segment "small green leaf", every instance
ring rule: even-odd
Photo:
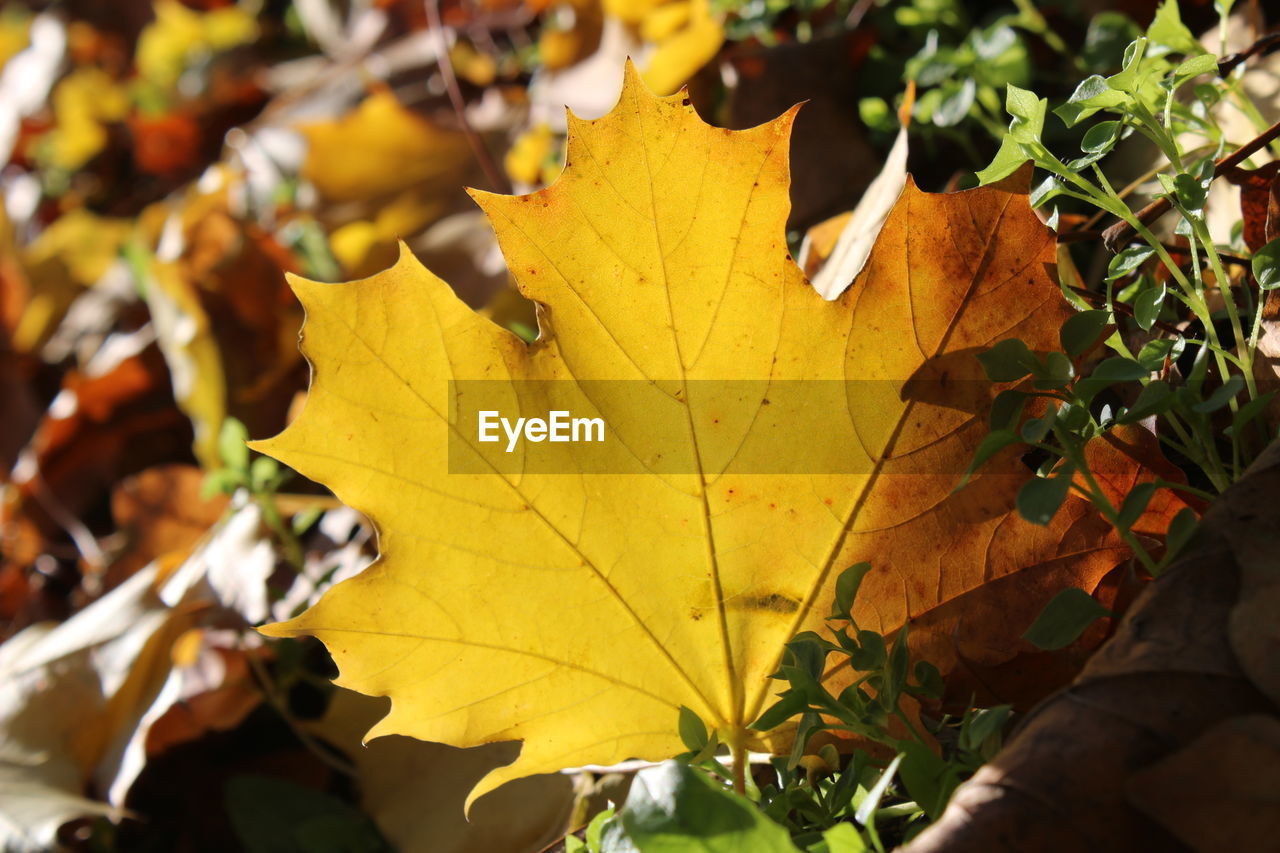
[[[976,83],[972,77],[966,77],[963,83],[949,94],[945,96],[933,113],[932,120],[935,125],[941,127],[950,127],[960,123],[968,114],[974,103],[976,91]]]
[[[1139,267],[1155,252],[1154,248],[1148,245],[1143,244],[1127,247],[1113,257],[1108,264],[1107,280],[1112,281],[1124,277]]]
[[[1116,525],[1120,530],[1129,530],[1145,511],[1157,489],[1156,484],[1151,482],[1143,482],[1132,487],[1123,502],[1117,516]]]
[[[705,724],[696,712],[683,705],[679,708],[678,729],[682,741],[688,750],[694,752],[699,752],[707,745],[709,734]]]
[[[1047,109],[1047,99],[1041,99],[1031,92],[1009,83],[1006,100],[1006,110],[1014,117],[1009,128],[1009,136],[1017,142],[1026,144],[1040,141],[1044,119]]]
[[[205,476],[201,486],[201,498],[207,501],[218,493],[231,494],[239,487],[247,484],[244,475],[228,468],[224,468],[208,472]]]
[[[1280,288],[1280,237],[1266,244],[1254,254],[1251,264],[1255,279],[1262,290],[1267,291]]]
[[[1192,406],[1193,411],[1203,414],[1211,413],[1228,405],[1239,393],[1244,386],[1244,378],[1238,374],[1232,374],[1228,380],[1212,392],[1208,398]]]
[[[1036,477],[1029,481],[1020,489],[1016,499],[1017,508],[1021,517],[1032,523],[1043,526],[1048,525],[1063,503],[1070,488],[1073,470],[1068,466],[1064,466],[1058,473],[1050,477]]]
[[[290,525],[292,532],[297,536],[301,536],[315,524],[323,514],[323,508],[312,506],[303,509],[293,515]]]
[[[891,132],[897,130],[898,122],[888,104],[882,97],[867,97],[860,100],[858,104],[859,116],[865,126],[871,129],[886,132]]]
[[[1182,209],[1188,212],[1194,213],[1202,211],[1207,199],[1208,185],[1189,174],[1177,174],[1172,181],[1172,195]]]
[[[1006,109],[1010,115],[1026,120],[1033,120],[1040,112],[1040,105],[1042,101],[1032,92],[1011,84],[1007,87],[1006,100]]]
[[[248,473],[249,461],[249,451],[247,444],[249,437],[247,429],[242,422],[234,418],[226,418],[222,424],[218,440],[219,453],[225,466],[237,472]]]
[[[859,824],[866,826],[873,816],[898,769],[903,757],[900,753],[888,765],[857,808],[855,814],[855,819]]]
[[[1150,372],[1146,367],[1134,360],[1119,356],[1115,356],[1100,362],[1088,377],[1078,382],[1075,387],[1077,397],[1085,404],[1089,403],[1099,392],[1113,384],[1125,382],[1133,382],[1146,378]]]
[[[1143,289],[1133,302],[1134,316],[1136,323],[1142,330],[1147,331],[1155,324],[1161,310],[1167,292],[1164,283]]]
[[[1081,150],[1087,153],[1101,153],[1109,150],[1118,139],[1122,126],[1121,122],[1113,120],[1099,122],[1091,127],[1085,134],[1081,142]]]
[[[890,650],[881,688],[877,698],[886,710],[890,711],[897,706],[898,698],[907,682],[910,660],[910,654],[907,640],[908,628],[905,624],[899,631]]]
[[[1172,403],[1174,398],[1169,385],[1165,381],[1155,380],[1145,386],[1133,403],[1121,417],[1117,418],[1118,423],[1125,424],[1134,423],[1152,415],[1158,414],[1167,410]]]
[[[1205,83],[1193,85],[1192,91],[1198,101],[1207,108],[1212,108],[1218,104],[1222,97],[1223,91],[1217,86]]]
[[[1146,34],[1153,46],[1152,55],[1155,56],[1171,52],[1191,55],[1205,53],[1204,49],[1192,33],[1183,23],[1181,19],[1177,0],[1167,0],[1158,7]]]
[[[923,810],[930,819],[937,819],[958,780],[947,762],[926,745],[917,741],[908,741],[902,745],[903,759],[899,769],[899,774],[906,792]]]
[[[1012,708],[1008,705],[998,705],[984,709],[975,709],[972,716],[967,716],[961,732],[961,744],[963,748],[979,753],[990,740],[998,740],[1012,713]]]
[[[1110,321],[1110,313],[1104,310],[1087,310],[1075,314],[1066,320],[1060,331],[1060,341],[1065,352],[1072,357],[1078,357],[1084,353],[1098,341]]]
[[[825,853],[865,853],[870,849],[855,826],[848,822],[841,822],[825,830],[822,836],[822,841],[826,846]]]
[[[1108,78],[1106,82],[1109,88],[1118,93],[1130,93],[1137,92],[1144,77],[1142,62],[1150,41],[1146,38],[1137,38],[1126,47],[1122,64],[1122,70]],[[1128,95],[1126,101],[1132,98]]]
[[[1111,382],[1137,381],[1146,377],[1149,372],[1145,367],[1134,360],[1120,356],[1115,356],[1104,360],[1097,365],[1091,373],[1089,378]]]
[[[853,670],[860,672],[870,672],[880,669],[887,659],[887,648],[883,637],[880,633],[870,630],[860,630],[857,637],[859,645],[858,650],[850,654],[850,665]]]
[[[1106,79],[1098,75],[1093,75],[1082,81],[1077,87],[1067,102],[1053,111],[1070,127],[1091,116],[1102,109],[1116,109],[1129,103],[1133,99],[1127,90],[1115,87]]]
[[[1041,381],[1037,382],[1037,386],[1061,387],[1070,381],[1075,376],[1074,366],[1067,356],[1060,352],[1052,351],[1046,354],[1044,365],[1045,369]]]
[[[989,417],[989,426],[992,431],[1011,430],[1015,428],[1022,415],[1028,397],[1027,393],[1013,389],[1008,389],[999,393],[993,401]]]
[[[1034,444],[1040,441],[1049,433],[1057,419],[1059,409],[1057,404],[1051,404],[1046,413],[1039,418],[1031,418],[1021,427],[1020,436],[1025,442]]]
[[[1083,406],[1072,403],[1066,403],[1058,411],[1058,420],[1068,431],[1077,432],[1083,430],[1090,420],[1090,412]]]
[[[619,814],[622,830],[635,849],[647,853],[683,853],[688,850],[703,853],[798,853],[786,829],[766,816],[750,801],[726,789],[704,773],[678,762],[667,761],[657,766],[642,770],[635,776],[625,805]]]
[[[1095,620],[1114,615],[1083,590],[1069,587],[1057,594],[1045,607],[1027,631],[1023,634],[1023,638],[1042,650],[1055,650],[1063,648],[1076,641]]]
[[[1181,338],[1157,339],[1144,344],[1137,357],[1138,362],[1149,371],[1158,371],[1163,369],[1166,358],[1171,359],[1177,359],[1185,348],[1185,339]]]
[[[984,186],[1000,181],[1012,174],[1031,158],[1023,149],[1021,145],[1007,134],[1001,141],[1000,147],[989,166],[975,173],[980,185]]]
[[[272,481],[276,479],[280,471],[280,467],[274,458],[263,456],[255,457],[250,466],[249,476],[251,488],[254,492],[261,492],[266,490],[272,485]]]
[[[1217,73],[1218,65],[1217,58],[1209,54],[1204,54],[1184,60],[1174,71],[1174,80],[1180,82],[1205,73]]]
[[[867,562],[861,562],[844,570],[837,579],[835,587],[835,597],[830,618],[837,619],[848,619],[859,588],[862,581],[871,568],[871,564]]]
[[[751,730],[768,731],[790,720],[805,710],[808,706],[807,700],[802,692],[794,690],[789,690],[784,692],[776,702],[761,713],[760,717],[749,726]]]
[[[1196,531],[1199,522],[1195,512],[1189,508],[1185,508],[1174,516],[1166,532],[1165,541],[1166,553],[1161,565],[1166,565],[1174,559],[1185,545],[1190,541]]]
[[[913,675],[917,685],[916,689],[921,693],[932,698],[941,698],[944,687],[944,683],[940,672],[937,667],[927,661],[918,660],[913,667]]]

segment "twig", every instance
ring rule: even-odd
[[[851,30],[857,29],[866,15],[874,5],[874,0],[858,0],[850,11],[845,21],[845,26]]]
[[[1096,240],[1104,235],[1104,231],[1094,230],[1082,230],[1067,232],[1058,236],[1058,243],[1069,243]],[[1219,257],[1226,263],[1248,267],[1251,262],[1247,259],[1232,254],[1219,252]],[[1167,251],[1173,254],[1190,255],[1188,247],[1163,242],[1159,244]],[[1129,241],[1129,245],[1145,246],[1149,245],[1144,241],[1134,239]]]
[[[1235,167],[1280,136],[1280,122],[1277,122],[1252,140],[1246,143],[1229,155],[1216,162],[1214,172],[1215,179],[1224,172]],[[1101,235],[1105,246],[1113,253],[1117,252],[1136,237],[1136,230],[1127,222],[1122,220],[1106,228]],[[1165,197],[1152,202],[1137,212],[1136,217],[1143,226],[1149,226],[1171,209],[1171,202]]]
[[[1252,45],[1243,51],[1225,56],[1220,60],[1218,74],[1223,79],[1233,72],[1235,68],[1253,56],[1269,53],[1280,44],[1280,33],[1271,33],[1258,38]]]
[[[81,557],[94,572],[106,567],[107,559],[97,539],[85,524],[68,509],[47,485],[40,471],[36,469],[31,479],[32,493],[37,502],[49,515],[52,520],[66,532]]]
[[[431,30],[436,34],[437,46],[437,59],[450,101],[472,152],[494,191],[503,194],[512,194],[512,186],[504,173],[497,167],[485,146],[467,118],[464,101],[451,60],[440,15],[439,0],[425,0],[425,8]]]
[[[356,766],[333,754],[327,746],[307,732],[293,716],[288,707],[286,699],[279,694],[277,686],[264,665],[251,650],[246,650],[245,659],[256,678],[265,700],[277,713],[304,747],[325,765],[338,772],[351,777],[359,777],[359,772]]]

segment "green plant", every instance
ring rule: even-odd
[[[277,491],[295,474],[271,458],[251,452],[247,445],[249,431],[241,421],[228,417],[223,423],[219,433],[218,450],[223,467],[210,471],[206,476],[203,487],[206,497],[219,492],[232,496],[242,489],[260,508],[263,520],[280,545],[283,554],[295,570],[301,570],[303,563],[303,551],[298,537],[319,517],[320,509],[312,507],[294,515],[291,521],[287,523],[276,502]]]
[[[837,580],[837,597],[829,618],[831,640],[807,631],[790,642],[775,678],[788,685],[751,726],[760,733],[794,727],[792,752],[755,765],[743,797],[733,793],[727,748],[693,711],[682,707],[677,725],[687,751],[674,760],[687,771],[666,771],[635,786],[624,807],[600,816],[566,849],[610,853],[632,849],[675,850],[688,848],[652,846],[652,835],[707,835],[716,841],[701,849],[746,851],[803,850],[815,853],[872,850],[884,853],[895,842],[908,839],[941,813],[955,788],[998,750],[1011,711],[1006,705],[988,709],[969,708],[963,716],[930,722],[914,711],[918,700],[939,700],[943,682],[935,667],[921,660],[912,665],[905,628],[889,642],[877,632],[860,628],[850,612],[869,565],[864,563],[846,569]],[[844,668],[850,671],[838,693],[832,694],[826,677]],[[751,820],[718,819],[717,814],[739,813],[751,802],[757,807]],[[785,828],[790,847],[778,847],[778,827]],[[721,826],[737,826],[745,834],[728,836]]]
[[[1064,295],[1081,310],[1061,328],[1062,352],[1032,353],[1020,340],[1003,340],[981,356],[988,377],[997,382],[1030,382],[1003,392],[992,411],[991,435],[975,457],[975,468],[1004,447],[1017,444],[1036,451],[1038,478],[1025,485],[1018,503],[1024,518],[1046,524],[1072,488],[1094,502],[1151,573],[1159,572],[1191,534],[1195,513],[1186,509],[1171,524],[1162,560],[1132,529],[1160,488],[1175,489],[1196,499],[1210,499],[1237,479],[1270,436],[1261,418],[1273,394],[1260,390],[1254,370],[1265,291],[1275,287],[1275,257],[1271,246],[1257,253],[1252,264],[1210,234],[1204,211],[1209,188],[1214,180],[1275,138],[1274,126],[1233,152],[1219,122],[1218,104],[1228,102],[1262,124],[1257,110],[1239,84],[1241,63],[1222,69],[1182,23],[1175,2],[1163,3],[1147,32],[1127,45],[1121,70],[1109,76],[1089,75],[1054,113],[1069,128],[1097,118],[1082,135],[1079,156],[1060,157],[1044,142],[1048,101],[1011,84],[1005,104],[1012,120],[995,160],[977,175],[984,185],[1006,178],[1028,160],[1048,174],[1033,192],[1033,205],[1072,200],[1118,221],[1108,232],[1065,233],[1061,239],[1078,243],[1105,237],[1114,249],[1100,292],[1083,288],[1070,263],[1062,263]],[[1186,471],[1188,483],[1162,479],[1138,485],[1118,502],[1106,492],[1090,467],[1086,446],[1115,428],[1152,419],[1165,450]],[[1102,169],[1102,161],[1132,135],[1146,140],[1168,162],[1154,172],[1158,201],[1135,213]],[[1178,215],[1173,244],[1158,237],[1151,224],[1168,209]],[[1048,221],[1057,227],[1059,214],[1056,207]],[[1208,141],[1188,148],[1188,138]]]

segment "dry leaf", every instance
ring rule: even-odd
[[[186,465],[167,465],[148,469],[116,484],[111,493],[111,511],[117,528],[127,539],[125,551],[113,560],[103,581],[106,588],[111,588],[157,558],[189,551],[221,517],[229,502],[223,494],[205,498],[202,491],[205,474],[198,467]]]
[[[84,785],[96,773],[107,779],[113,777],[120,748],[164,681],[168,660],[166,641],[189,624],[189,617],[166,609],[152,590],[155,568],[140,572],[104,597],[59,625],[32,625],[0,646],[0,678],[6,686],[0,706],[0,844],[6,849],[51,850],[58,825],[76,816],[111,812],[109,805],[82,799]]]
[[[140,354],[128,356],[99,376],[71,370],[14,468],[12,482],[17,488],[6,494],[0,521],[34,529],[42,538],[55,539],[63,536],[67,517],[77,518],[101,499],[116,480],[157,463],[180,457],[189,442],[189,424],[173,404],[161,356],[154,347],[146,347]],[[6,556],[24,564],[37,558],[37,550],[17,544]]]
[[[1025,577],[1033,590],[996,624],[976,626],[986,646],[1009,649],[1051,594],[1068,583],[1090,589],[1126,555],[1099,518],[1075,501],[1046,529],[1025,524],[1012,512],[1013,496],[1028,473],[1015,456],[1004,457],[959,496],[951,491],[986,428],[984,408],[990,394],[973,353],[1000,338],[1017,335],[1035,349],[1053,348],[1066,311],[1052,274],[1055,243],[1019,189],[1005,185],[950,195],[927,195],[908,182],[859,280],[833,303],[813,292],[786,251],[787,141],[794,112],[750,131],[733,132],[704,125],[681,95],[654,99],[630,67],[621,103],[610,115],[592,122],[571,119],[567,168],[554,185],[530,196],[478,194],[523,294],[541,304],[542,338],[530,347],[469,309],[406,252],[388,272],[346,286],[292,280],[308,314],[303,343],[315,373],[307,408],[283,434],[255,446],[330,488],[379,525],[381,558],[297,619],[265,629],[272,635],[316,634],[330,647],[345,687],[392,698],[392,710],[370,735],[398,733],[463,746],[523,738],[518,760],[485,776],[470,799],[517,777],[571,766],[677,754],[676,711],[686,704],[734,743],[770,699],[781,648],[798,630],[822,628],[835,575],[860,559],[873,562],[855,613],[864,625],[890,632],[999,578]],[[602,415],[616,441],[603,445],[611,474],[572,476],[588,445],[544,445],[562,464],[555,474],[502,467],[502,450],[466,440],[457,449],[472,473],[450,475],[450,412],[473,403],[449,382],[488,379],[521,414],[556,407]],[[748,464],[785,457],[799,466],[788,473],[760,473]],[[834,388],[835,397],[806,397],[795,389]],[[631,380],[611,392],[589,382]]]
[[[300,127],[310,146],[302,173],[327,200],[338,202],[357,201],[395,194],[420,184],[437,191],[456,184],[458,174],[470,158],[470,151],[461,133],[442,129],[403,107],[390,91],[379,90],[368,96],[352,113],[334,120],[314,122]]]
[[[842,228],[825,264],[811,280],[814,287],[824,298],[833,299],[851,284],[866,263],[882,227],[906,184],[908,143],[907,129],[905,125],[900,130],[880,172],[870,185]]]
[[[1280,693],[1280,667],[1276,666],[1277,563],[1274,536],[1280,520],[1273,497],[1280,484],[1280,443],[1273,442],[1242,479],[1209,507],[1197,537],[1169,570],[1148,586],[1126,616],[1114,638],[1097,652],[1076,682],[1027,716],[1006,749],[957,790],[942,818],[905,848],[910,853],[991,853],[1033,850],[1043,853],[1125,853],[1136,850],[1236,851],[1273,849],[1277,822],[1274,773]]]
[[[385,702],[340,689],[336,690],[323,719],[312,726],[314,733],[348,753],[358,770],[362,809],[376,822],[385,836],[402,853],[488,853],[494,851],[540,851],[571,829],[569,824],[574,788],[566,775],[522,780],[478,804],[465,819],[461,811],[467,788],[489,771],[510,761],[516,750],[512,744],[492,745],[481,749],[466,750],[394,736],[362,745],[364,733],[385,711]]]

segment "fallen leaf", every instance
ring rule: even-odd
[[[13,334],[13,344],[19,351],[30,352],[38,349],[50,335],[76,296],[102,279],[116,259],[123,243],[130,235],[132,224],[125,220],[100,217],[83,210],[73,210],[60,217],[20,253],[21,263],[31,287],[26,310]]]
[[[222,173],[218,190],[191,193],[166,219],[165,238],[147,268],[146,299],[161,349],[168,365],[176,400],[194,426],[196,458],[207,468],[221,467],[216,440],[225,417],[237,417],[251,429],[275,430],[283,425],[289,400],[303,386],[304,367],[290,338],[300,316],[299,306],[283,280],[283,272],[295,268],[295,259],[259,227],[229,213],[229,179]]]
[[[107,145],[108,137],[107,124],[123,120],[129,109],[129,100],[125,87],[100,68],[86,67],[75,70],[56,84],[52,98],[56,125],[48,135],[48,157],[51,164],[62,169],[77,170]]]
[[[563,6],[572,11],[572,15],[558,15],[548,16],[549,25],[544,28],[538,38],[538,52],[544,69],[550,73],[571,68],[597,50],[601,41],[604,24],[601,3],[596,0],[571,0]]]
[[[725,39],[723,24],[712,8],[711,0],[677,0],[650,13],[650,17],[676,6],[680,14],[678,27],[659,27],[654,33],[656,46],[645,62],[643,77],[645,82],[655,93],[666,95],[678,89],[717,55]]]
[[[189,440],[189,423],[173,404],[161,355],[153,346],[123,359],[98,376],[75,370],[66,373],[62,386],[15,466],[11,484],[17,487],[5,495],[0,522],[34,528],[45,540],[65,537],[68,519],[78,519],[99,500],[104,502],[112,482],[150,466],[181,457]],[[17,545],[5,555],[23,564],[34,560],[39,553]]]
[[[353,112],[333,120],[303,124],[300,128],[310,147],[301,174],[314,184],[322,197],[335,202],[347,202],[392,195],[418,184],[439,191],[456,183],[458,174],[472,155],[461,132],[442,129],[404,107],[390,91],[378,90],[366,97]],[[351,156],[357,150],[361,156]]]
[[[887,632],[996,580],[1029,571],[1037,587],[997,624],[977,627],[991,649],[1020,635],[1052,594],[1067,584],[1089,590],[1127,554],[1103,522],[1076,500],[1047,528],[1021,523],[1011,508],[1027,470],[1013,454],[998,459],[961,494],[951,492],[987,427],[984,408],[992,393],[973,354],[1001,337],[1018,336],[1038,351],[1053,347],[1068,311],[1052,275],[1055,241],[1028,205],[1025,183],[933,196],[907,183],[860,278],[835,301],[824,301],[804,280],[786,248],[788,134],[795,112],[746,132],[704,125],[682,95],[655,99],[629,65],[620,106],[596,122],[571,119],[567,167],[553,186],[525,197],[474,194],[490,218],[523,295],[540,303],[541,337],[530,347],[469,309],[406,251],[392,270],[343,286],[291,280],[308,314],[303,345],[315,372],[307,407],[282,435],[253,445],[321,483],[379,525],[381,557],[370,569],[330,591],[307,614],[264,630],[272,636],[317,635],[336,657],[342,686],[392,698],[391,710],[369,736],[397,733],[463,746],[522,738],[519,758],[481,779],[467,802],[511,779],[570,766],[670,756],[682,750],[674,722],[684,704],[737,744],[776,688],[770,681],[785,643],[801,629],[822,629],[836,573],[861,559],[873,562],[855,613],[862,625]],[[616,440],[602,445],[610,474],[575,476],[589,445],[545,445],[562,466],[550,473],[502,467],[502,450],[464,437],[456,448],[469,473],[450,473],[451,413],[475,402],[450,382],[484,379],[523,414],[546,409],[553,385],[557,408],[600,413]],[[790,472],[769,473],[759,466],[792,462]]]
[[[405,853],[487,853],[491,851],[540,851],[571,829],[569,822],[574,799],[572,781],[565,775],[522,780],[480,803],[464,819],[462,809],[467,787],[493,769],[509,762],[515,756],[514,744],[496,744],[472,751],[394,736],[362,745],[362,737],[385,711],[385,702],[338,688],[324,716],[310,730],[349,755],[358,771],[362,810],[372,818],[389,841]]]
[[[1280,719],[1260,713],[1231,718],[1215,726],[1171,756],[1131,776],[1128,794],[1135,805],[1196,853],[1228,853],[1262,848],[1280,835]]]
[[[133,144],[132,148],[134,165],[140,172],[169,177],[182,177],[198,165],[202,151],[207,145],[202,138],[202,132],[193,116],[177,113],[158,116],[136,115],[130,117],[128,124]]]
[[[148,469],[121,481],[111,489],[111,508],[116,527],[128,541],[123,553],[111,562],[103,579],[104,586],[109,589],[159,557],[189,551],[220,518],[228,505],[228,499],[223,494],[205,498],[202,492],[205,473],[193,465],[167,465]]]
[[[517,183],[527,186],[552,182],[543,179],[544,171],[555,147],[555,140],[549,125],[545,123],[539,123],[516,138],[504,159],[504,167],[509,177]]]
[[[1280,484],[1280,443],[1274,442],[1243,477],[1207,509],[1198,534],[1175,563],[1146,589],[1128,612],[1114,638],[1100,648],[1074,683],[1030,713],[1001,754],[957,790],[943,816],[905,848],[904,853],[956,853],[1033,850],[1043,853],[1119,853],[1136,850],[1260,850],[1274,848],[1276,821],[1274,769],[1280,708],[1280,669],[1275,665],[1277,564],[1274,540],[1280,517],[1272,497]]]
[[[183,629],[189,617],[164,608],[152,589],[154,570],[142,572],[60,625],[32,625],[0,646],[0,675],[6,686],[0,704],[0,829],[0,843],[5,849],[46,850],[53,848],[55,834],[60,824],[79,815],[118,812],[106,803],[90,801],[83,796],[86,784],[97,772],[112,773],[114,748],[127,736],[163,681],[168,664],[164,639]]]
[[[223,50],[253,39],[257,31],[256,21],[248,11],[233,4],[201,13],[189,8],[177,0],[155,0],[154,5],[155,20],[143,29],[139,37],[135,60],[139,73],[151,83],[165,88],[175,85],[189,61],[203,52]]]
[[[852,283],[867,261],[881,229],[906,184],[907,176],[908,133],[905,124],[900,129],[893,145],[879,173],[869,186],[843,226],[826,262],[811,282],[820,295],[832,300]]]
[[[1240,206],[1245,243],[1251,251],[1256,252],[1273,239],[1280,230],[1280,183],[1276,180],[1280,171],[1280,161],[1273,161],[1255,169],[1234,168],[1226,171],[1223,176],[1227,181],[1240,187]]]

